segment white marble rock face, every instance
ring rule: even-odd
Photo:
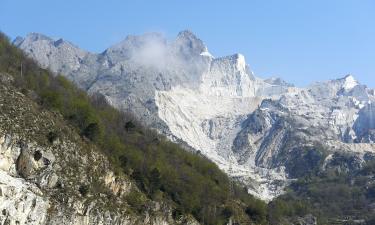
[[[374,107],[374,91],[361,84],[350,75],[340,79],[316,83],[304,88],[295,87],[279,78],[262,79],[253,75],[242,54],[216,58],[211,55],[202,41],[189,31],[183,31],[178,34],[176,40],[168,41],[162,35],[153,33],[137,36],[129,36],[123,41],[98,54],[87,52],[62,39],[54,40],[39,34],[31,34],[24,38],[17,39],[14,43],[43,66],[57,73],[61,73],[91,93],[99,92],[105,96],[111,104],[120,109],[131,111],[145,124],[167,135],[171,140],[184,143],[205,155],[231,176],[247,184],[250,192],[260,198],[268,201],[281,194],[291,178],[284,160],[288,151],[314,145],[317,141],[331,151],[349,151],[362,157],[366,152],[374,153],[375,132]],[[294,143],[291,134],[298,139],[300,143]]]

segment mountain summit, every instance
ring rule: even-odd
[[[176,40],[174,42],[175,48],[185,56],[187,57],[202,54],[200,53],[208,52],[207,48],[204,44],[203,41],[198,38],[195,34],[188,30],[184,30],[186,31],[181,31],[177,36]]]
[[[360,84],[358,82],[352,75],[348,75],[343,78],[344,82],[343,88],[346,90],[349,90],[353,88],[358,85]]]
[[[294,179],[304,176],[316,168],[319,163],[324,161],[326,167],[335,162],[336,153],[348,153],[357,161],[364,161],[367,155],[375,153],[374,140],[375,142],[374,127],[367,122],[373,113],[374,91],[359,83],[350,75],[345,78],[312,84],[306,88],[298,88],[278,78],[262,79],[253,74],[243,55],[237,54],[225,57],[214,58],[202,41],[189,31],[181,31],[174,40],[170,41],[157,34],[148,34],[137,36],[129,36],[123,41],[109,48],[100,54],[86,52],[63,40],[56,41],[44,36],[32,34],[23,39],[17,39],[14,43],[42,66],[67,77],[90,93],[102,93],[114,107],[134,113],[144,124],[157,130],[192,151],[199,151],[217,164],[223,170],[236,179],[246,184],[249,192],[265,200],[270,200],[284,192],[284,187]]]

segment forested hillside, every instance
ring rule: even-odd
[[[267,207],[265,203],[250,196],[245,189],[232,183],[228,178],[215,164],[198,154],[187,152],[154,132],[144,127],[130,115],[120,112],[109,105],[103,96],[99,95],[89,96],[63,77],[41,68],[32,60],[28,58],[18,49],[11,44],[5,34],[0,35],[0,73],[9,74],[14,78],[12,83],[17,89],[44,109],[61,114],[67,123],[74,127],[74,131],[80,134],[83,140],[94,144],[110,159],[111,165],[117,174],[131,177],[143,193],[129,195],[127,200],[133,209],[140,212],[147,207],[148,199],[169,203],[174,206],[173,217],[178,218],[182,215],[191,214],[200,222],[204,224],[224,224],[231,219],[241,224],[266,224]],[[98,190],[91,186],[84,186],[80,190],[84,195],[93,194]],[[48,138],[51,142],[61,135],[58,131],[48,133]]]
[[[239,224],[315,224],[315,217],[319,224],[374,224],[375,192],[373,180],[374,176],[374,158],[369,154],[365,162],[361,162],[349,155],[338,153],[333,157],[333,161],[328,166],[324,164],[324,157],[329,153],[317,146],[310,148],[317,151],[312,155],[309,149],[300,153],[302,157],[293,162],[294,173],[301,173],[301,178],[293,182],[285,194],[267,204],[247,194],[247,190],[229,179],[216,165],[200,154],[186,151],[155,132],[145,127],[130,114],[118,111],[108,104],[105,98],[101,94],[88,95],[62,76],[41,68],[32,60],[26,57],[21,51],[11,44],[5,34],[0,35],[0,73],[12,76],[12,82],[9,84],[42,109],[61,115],[65,123],[74,129],[70,132],[79,134],[83,142],[95,145],[100,153],[106,156],[109,160],[111,168],[119,177],[130,177],[140,191],[133,191],[125,199],[135,213],[142,213],[151,201],[171,205],[173,209],[173,217],[177,220],[184,215],[191,215],[202,224],[225,224],[229,221]],[[93,184],[80,186],[79,191],[80,196],[94,196],[104,191]],[[51,143],[65,134],[57,129],[46,134],[46,139]],[[318,161],[307,172],[305,164],[313,155]]]

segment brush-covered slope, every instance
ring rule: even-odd
[[[229,169],[230,165],[241,171],[241,176],[248,175],[256,182],[261,181],[260,188],[252,189],[256,195],[268,200],[281,191],[270,191],[266,182],[283,176],[272,171],[266,172],[274,175],[264,176],[252,168],[238,166],[231,150],[233,140],[247,114],[253,111],[264,97],[270,97],[286,92],[290,85],[276,79],[264,80],[254,77],[245,61],[244,56],[240,54],[215,59],[208,51],[202,40],[198,39],[191,31],[181,31],[174,41],[169,41],[159,34],[152,33],[138,36],[129,36],[119,43],[98,54],[89,53],[80,49],[69,42],[61,39],[55,40],[42,35],[33,33],[24,38],[18,38],[14,43],[45,68],[49,68],[57,74],[61,73],[90,93],[102,93],[112,105],[119,109],[131,112],[145,124],[165,134],[172,140],[184,144],[194,150],[199,151],[219,165],[219,167],[234,176]]]
[[[43,38],[33,38],[36,33],[14,43],[43,65],[55,69],[56,74],[65,71],[67,77],[91,93],[102,93],[116,108],[134,112],[144,123],[168,135],[171,140],[182,143],[208,157],[233,178],[247,185],[248,191],[261,198],[270,201],[267,218],[270,224],[306,224],[359,223],[373,224],[373,180],[374,176],[373,163],[375,153],[374,136],[374,90],[362,85],[351,75],[338,79],[313,84],[305,88],[297,88],[277,78],[263,80],[253,75],[241,54],[226,57],[214,58],[207,50],[202,41],[190,32],[180,32],[175,41],[169,41],[156,34],[130,36],[123,41],[100,54],[89,53],[78,60],[75,68],[64,62],[74,60],[79,53],[78,48],[63,48],[61,44],[55,44],[56,40]]]
[[[187,152],[154,132],[142,127],[131,115],[120,112],[110,106],[102,95],[94,95],[90,97],[83,91],[61,76],[52,76],[51,72],[40,67],[9,42],[2,33],[0,39],[0,203],[0,224],[199,224],[224,224],[234,220],[240,224],[266,224],[266,205],[247,194],[245,189],[231,183],[227,176],[214,164],[201,155]]]
[[[169,41],[160,35],[155,33],[129,37],[99,54],[88,53],[61,39],[56,40],[37,34],[31,34],[23,39],[19,38],[14,43],[39,62],[41,66],[52,69],[56,74],[61,73],[91,93],[102,93],[116,108],[132,112],[148,126],[152,127],[165,134],[172,140],[184,144],[208,157],[228,174],[246,184],[252,194],[268,201],[283,193],[284,188],[294,179],[302,176],[312,168],[307,165],[299,171],[295,171],[296,156],[303,153],[302,149],[323,145],[329,152],[328,156],[338,152],[349,152],[365,162],[363,155],[374,153],[374,111],[372,103],[375,99],[374,91],[356,81],[353,76],[313,84],[306,88],[294,87],[278,78],[261,79],[253,75],[242,54],[216,58],[212,56],[202,41],[189,31],[183,31],[178,34],[175,40]]]

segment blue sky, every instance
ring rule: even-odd
[[[354,75],[359,81],[371,87],[375,87],[375,1],[371,0],[245,0],[222,1],[218,0],[191,0],[187,1],[177,0],[117,0],[80,0],[53,1],[49,0],[0,0],[0,29],[12,38],[25,35],[30,32],[39,32],[54,37],[62,37],[87,50],[98,52],[121,40],[128,34],[140,34],[153,31],[161,32],[169,38],[174,38],[180,30],[190,29],[206,43],[211,53],[217,57],[239,52],[245,55],[247,62],[258,76],[265,77],[278,76],[299,86],[304,86],[312,82],[337,78],[349,73]]]

